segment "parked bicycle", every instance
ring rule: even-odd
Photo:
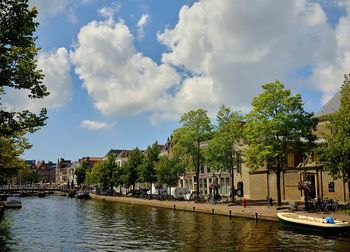
[[[326,214],[327,213],[335,211],[338,209],[339,205],[337,201],[332,199],[327,199],[317,198],[317,199],[309,201],[305,204],[305,211],[312,212],[322,212]]]

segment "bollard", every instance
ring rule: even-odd
[[[192,211],[195,212],[195,208],[194,206]]]
[[[232,211],[230,209],[229,213],[229,217],[231,221],[232,215]]]
[[[213,215],[214,214],[214,210],[213,208],[211,214]]]
[[[176,206],[175,204],[173,210],[175,211],[176,210]]]
[[[255,213],[255,220],[258,220],[258,213]]]
[[[243,197],[242,201],[244,209],[245,207],[246,209],[247,203],[247,201],[245,197]]]

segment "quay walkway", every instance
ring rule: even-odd
[[[93,194],[89,194],[92,198],[98,200],[111,201],[138,205],[142,205],[172,209],[176,211],[179,210],[192,212],[226,216],[230,218],[248,218],[257,220],[261,220],[278,221],[277,216],[277,212],[282,211],[289,211],[285,209],[279,210],[275,206],[269,207],[266,205],[250,205],[248,204],[245,209],[242,205],[232,205],[229,203],[216,204],[204,203],[196,203],[192,201],[161,200],[151,199],[144,199],[129,197],[107,196]],[[331,216],[336,219],[348,221],[350,222],[350,214],[332,213],[327,214],[319,213],[310,213],[301,211],[297,211],[298,213],[310,216],[324,217]]]

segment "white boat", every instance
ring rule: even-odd
[[[300,215],[295,213],[285,212],[281,212],[276,214],[282,226],[285,226],[299,229],[311,231],[329,232],[337,232],[350,231],[350,223],[346,221],[341,220],[337,220],[332,217],[327,217],[323,218],[311,216],[304,215]]]
[[[7,196],[6,202],[5,204],[6,208],[21,208],[22,206],[22,204],[20,198],[16,196],[9,196],[8,198]]]

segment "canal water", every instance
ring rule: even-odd
[[[327,237],[310,234],[305,234],[283,229],[276,222],[250,220],[211,215],[134,205],[90,200],[86,201],[57,196],[51,196],[44,198],[38,198],[34,197],[22,198],[22,209],[6,210],[1,220],[0,227],[0,251],[122,251],[261,251],[350,251],[350,234],[345,234],[332,237]]]

